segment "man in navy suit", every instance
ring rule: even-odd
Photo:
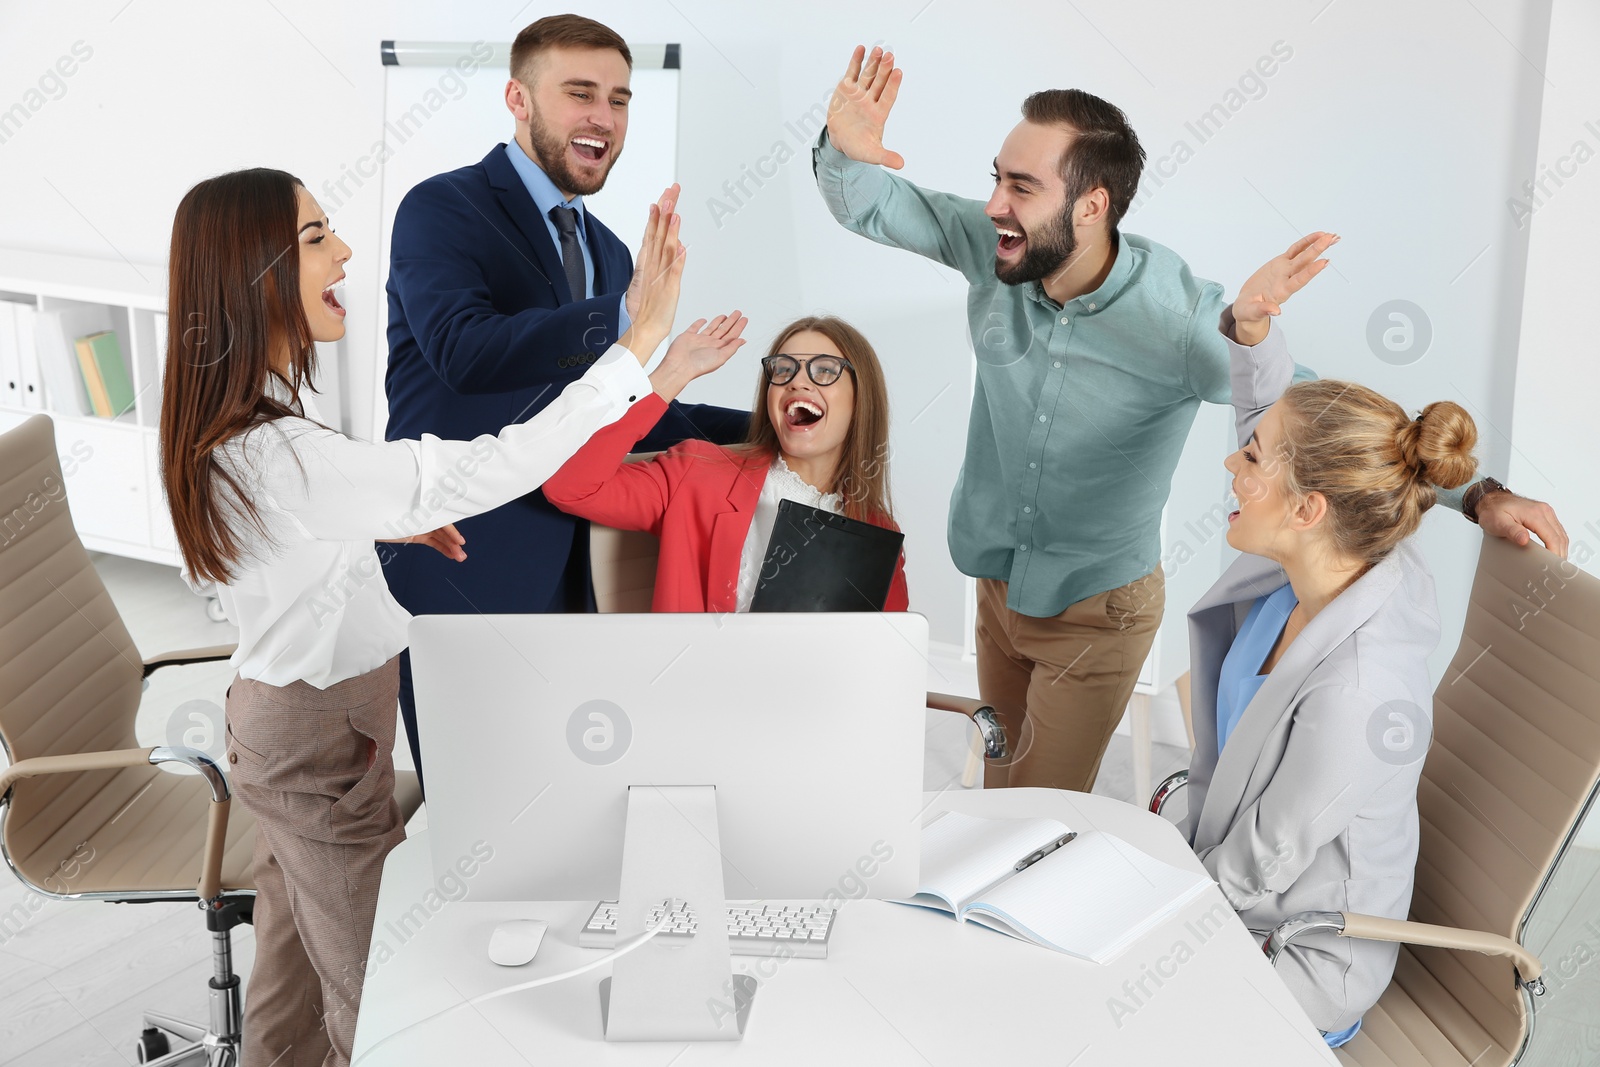
[[[632,56],[622,37],[599,23],[571,14],[540,19],[520,32],[513,46],[505,101],[516,122],[514,144],[497,146],[479,163],[420,182],[402,201],[393,226],[389,282],[388,439],[415,439],[426,433],[449,439],[468,439],[529,418],[576,379],[626,330],[632,310],[632,261],[626,245],[584,209],[582,196],[599,191],[624,144]],[[385,577],[398,602],[413,614],[529,613],[592,610],[585,522],[564,514],[537,492],[458,525],[470,558],[458,563],[423,545],[396,545],[384,563]],[[711,406],[675,404],[640,448],[656,451],[690,436],[728,444],[745,439],[749,413]],[[422,770],[408,657],[402,656],[401,707],[419,776]]]

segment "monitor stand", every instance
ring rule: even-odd
[[[649,909],[670,899],[687,901],[699,925],[692,937],[659,935],[615,960],[611,977],[601,981],[599,988],[603,1028],[607,1041],[734,1041],[743,1037],[757,984],[753,976],[732,974],[726,927],[727,918],[714,786],[641,786],[629,787],[617,920],[617,945],[627,944],[643,934]]]

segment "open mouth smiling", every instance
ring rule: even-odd
[[[1026,239],[1024,234],[1018,230],[997,226],[996,230],[998,238],[998,253],[1007,256],[1021,248]]]
[[[597,162],[603,159],[609,147],[608,143],[603,139],[587,136],[574,137],[570,142],[575,152],[583,159],[590,162]]]
[[[342,274],[341,277],[323,289],[321,295],[323,303],[332,311],[342,317],[347,313],[339,301],[334,290],[343,286],[345,278]]]
[[[806,430],[820,422],[825,413],[819,405],[804,399],[794,399],[785,406],[785,421],[790,429],[799,430]]]

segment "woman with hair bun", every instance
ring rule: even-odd
[[[1462,408],[1448,400],[1430,404],[1414,417],[1365,385],[1329,380],[1291,382],[1295,368],[1280,329],[1270,323],[1284,301],[1321,271],[1334,235],[1312,234],[1256,272],[1221,322],[1232,355],[1232,389],[1242,447],[1225,460],[1238,501],[1226,539],[1243,554],[1190,612],[1195,749],[1190,772],[1187,832],[1195,851],[1247,926],[1262,937],[1282,920],[1302,911],[1347,911],[1398,919],[1407,917],[1418,850],[1417,788],[1431,734],[1432,692],[1427,661],[1441,634],[1434,585],[1419,549],[1408,541],[1442,489],[1464,486],[1475,474],[1476,425]],[[1297,937],[1275,967],[1332,1047],[1348,1041],[1390,981],[1399,951],[1395,944],[1343,938],[1330,931]]]

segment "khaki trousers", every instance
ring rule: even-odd
[[[979,696],[994,708],[1005,730],[1012,754],[1004,761],[989,761],[985,773],[985,788],[1044,787],[1090,792],[1107,745],[1129,702],[1138,675],[1152,645],[1164,608],[1164,575],[1159,565],[1154,572],[1129,584],[1072,604],[1055,618],[1033,618],[1006,608],[1007,582],[978,579],[976,637]]]
[[[372,671],[321,690],[301,681],[282,688],[236,677],[229,691],[226,708],[229,773],[236,796],[257,821],[254,866],[257,894],[254,910],[256,955],[245,997],[242,1067],[345,1067],[349,1064],[384,857],[406,837],[394,791],[392,754],[396,725],[398,658]]]

